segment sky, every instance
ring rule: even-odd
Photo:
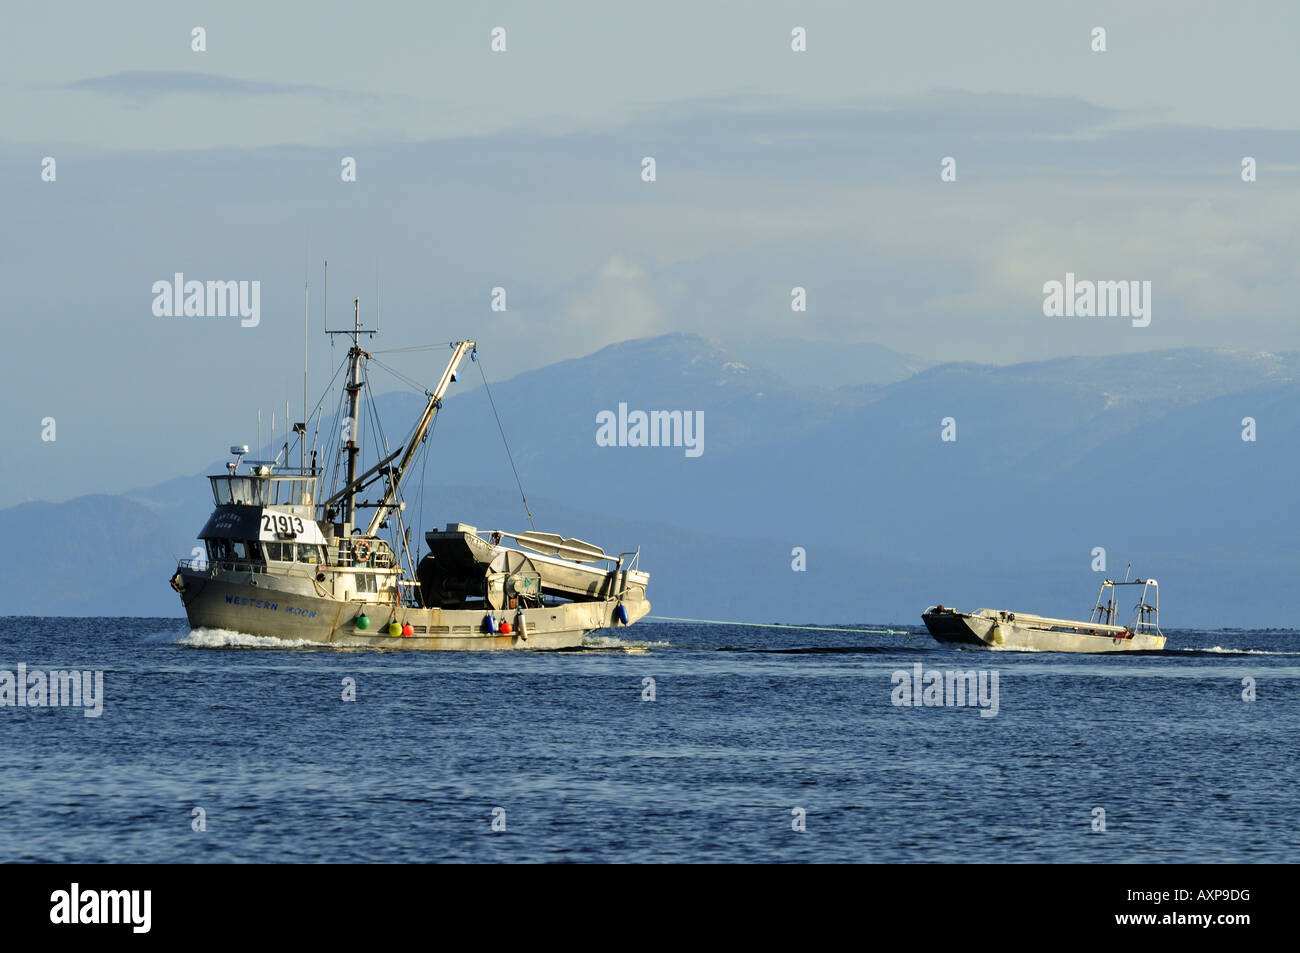
[[[1300,350],[1297,316],[1300,203],[1300,7],[1286,3],[554,3],[538,4],[55,4],[6,9],[0,36],[0,265],[9,371],[0,381],[6,447],[0,505],[140,486],[206,466],[257,413],[300,404],[304,285],[310,280],[312,396],[342,358],[321,333],[322,261],[330,259],[330,323],[336,326],[358,296],[363,318],[374,315],[378,273],[381,349],[474,337],[489,376],[498,379],[630,338],[691,330],[738,349],[759,338],[874,343],[928,360],[999,363],[1187,347]],[[1151,324],[1134,328],[1126,317],[1045,317],[1042,286],[1069,273],[1097,280],[1151,281]],[[260,281],[260,320],[155,315],[153,286],[180,271],[190,280]],[[390,357],[404,373],[433,382],[443,357],[421,352]],[[34,452],[58,457],[58,475],[22,464]],[[39,441],[47,416],[59,422],[56,444]],[[791,311],[793,288],[806,288],[807,311]],[[956,181],[940,180],[943,157],[955,158]],[[1256,160],[1256,182],[1241,180],[1245,156]],[[1094,28],[1106,29],[1106,52],[1092,50]],[[791,50],[794,28],[806,30],[806,51]],[[506,311],[490,308],[496,287],[506,289]],[[645,156],[656,160],[656,181],[641,178]],[[505,29],[505,52],[491,50],[496,27]],[[346,158],[356,160],[356,181],[342,181]]]

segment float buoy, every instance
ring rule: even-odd
[[[515,627],[520,637],[527,640],[527,622],[521,608],[517,614]]]
[[[615,609],[615,616],[619,623],[623,625],[629,624],[628,619],[628,615],[625,606],[620,602]]]
[[[392,620],[387,627],[388,635],[392,637],[397,637],[401,635],[402,631],[401,625],[395,620]]]
[[[414,633],[413,627],[410,623],[406,623],[402,626],[401,633],[402,637],[412,637]]]
[[[484,630],[490,633],[497,633],[497,625],[494,617],[490,615],[485,615],[482,625]]]
[[[356,629],[365,630],[369,628],[370,622],[369,618],[363,613],[356,617],[355,623]]]
[[[500,626],[500,634],[510,634],[512,631],[511,623],[508,621],[503,621]]]

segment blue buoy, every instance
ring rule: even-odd
[[[628,625],[628,615],[624,605],[620,603],[616,606],[615,616],[621,625]]]
[[[489,614],[484,617],[483,624],[486,630],[491,633],[497,633],[497,629],[496,620]]]

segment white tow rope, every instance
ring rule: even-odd
[[[817,626],[770,623],[757,623],[656,616],[652,615],[645,618],[657,620],[719,625],[778,628],[786,629],[878,634],[907,635],[912,634],[906,630],[860,628],[844,628],[828,626]]]

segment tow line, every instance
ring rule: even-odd
[[[839,632],[902,635],[908,635],[913,634],[905,630],[858,628],[844,628],[828,626],[816,626],[772,623],[758,623],[657,616],[651,615],[645,618],[663,621],[672,621],[704,624],[778,628],[802,630],[829,631]]]

